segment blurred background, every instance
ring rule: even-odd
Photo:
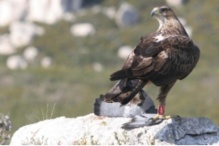
[[[219,124],[219,115],[218,111],[219,99],[219,34],[219,0],[213,0],[209,1],[205,0],[125,0],[0,0],[0,113],[9,114],[12,122],[12,132],[17,130],[21,126],[42,120],[61,116],[72,117],[81,116],[93,112],[93,107],[94,99],[105,93],[116,83],[108,80],[111,73],[121,68],[129,52],[138,42],[140,37],[154,31],[158,28],[158,22],[150,17],[150,12],[154,7],[168,3],[174,10],[189,34],[201,50],[201,58],[196,68],[187,78],[182,81],[178,81],[169,94],[167,98],[167,113],[188,117],[193,116],[198,117],[202,116],[210,118],[217,124]],[[157,105],[156,99],[158,92],[158,88],[151,84],[145,88],[148,93],[153,99]]]

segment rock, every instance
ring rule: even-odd
[[[189,118],[171,119],[163,121],[161,124],[153,126],[147,127],[138,128],[130,130],[121,129],[121,125],[129,121],[129,118],[116,118],[100,117],[90,114],[82,117],[72,118],[61,117],[54,119],[50,119],[33,124],[22,127],[15,132],[11,140],[11,145],[46,145],[44,144],[53,145],[64,145],[73,144],[77,145],[81,144],[86,145],[96,144],[105,145],[117,145],[121,144],[130,145],[159,145],[163,144],[167,145],[174,144],[192,144],[194,145],[201,144],[205,145],[210,144],[218,144],[219,140],[219,131],[217,126],[210,120],[206,118]]]
[[[28,6],[30,0],[7,0],[10,5],[12,9],[13,18],[12,16],[12,22],[18,21],[22,21],[26,20],[26,17],[28,12],[28,8],[29,4]]]
[[[49,24],[53,24],[60,20],[63,14],[63,8],[62,10],[61,0],[40,0],[34,1],[36,0],[30,0],[29,3],[29,12],[27,18],[30,21],[34,21],[41,22]]]
[[[10,139],[10,134],[9,136],[8,132],[11,131],[11,124],[10,117],[8,115],[4,115],[0,113],[0,145],[5,145]]]
[[[97,14],[101,12],[102,11],[102,7],[98,5],[95,6],[94,5],[91,9],[91,11],[93,14]]]
[[[16,21],[26,21],[35,22],[35,21],[49,24],[53,24],[60,20],[63,16],[64,17],[65,13],[71,13],[71,12],[80,10],[82,6],[84,0],[38,0],[4,0],[0,1],[0,27],[2,26],[6,26]]]
[[[16,52],[16,50],[13,46],[10,41],[9,36],[10,35],[7,34],[0,36],[0,54],[3,55],[8,55],[12,54]]]
[[[130,54],[133,49],[131,46],[121,46],[118,51],[118,53],[117,53],[119,57],[123,59],[127,59],[128,55]]]
[[[166,1],[169,6],[173,6],[179,8],[183,6],[184,4],[188,2],[188,0],[166,0]]]
[[[52,59],[49,57],[48,56],[44,57],[41,61],[41,66],[44,68],[49,68],[50,67],[52,63]]]
[[[76,20],[76,16],[72,13],[65,13],[63,16],[63,20],[67,21],[72,22]]]
[[[25,49],[23,53],[24,58],[29,61],[33,61],[36,57],[38,54],[38,49],[34,47],[29,47]]]
[[[122,26],[131,26],[137,23],[139,19],[139,15],[136,9],[131,5],[127,3],[122,3],[119,9],[116,14],[116,24],[117,22],[118,26],[124,27]]]
[[[29,12],[27,18],[30,21],[36,21],[45,23],[49,24],[53,24],[60,20],[65,14],[66,13],[67,13],[79,10],[82,6],[82,4],[83,0],[44,0],[40,0],[34,1],[36,0],[30,0],[29,5]]]
[[[91,35],[95,33],[95,29],[93,25],[89,23],[77,23],[79,24],[75,24],[71,27],[71,31],[72,35],[79,37],[87,37],[85,36]]]
[[[92,66],[93,66],[93,69],[97,72],[99,72],[103,71],[103,65],[102,64],[98,62],[94,62]]]
[[[62,6],[65,11],[66,13],[66,11],[69,12],[77,11],[81,9],[82,8],[83,0],[62,0]]]
[[[27,0],[1,0],[0,3],[0,27],[6,26],[15,21],[19,21],[24,20],[27,12],[28,4]]]
[[[4,1],[0,1],[0,26],[3,27],[1,26],[6,26],[13,21],[13,15],[12,11],[13,9],[9,2],[10,1],[2,0]]]
[[[115,7],[107,7],[103,9],[103,14],[105,14],[108,18],[113,19],[114,19],[116,15],[116,11]]]
[[[44,32],[43,28],[40,27],[32,23],[24,22],[15,22],[11,24],[9,30],[10,28],[10,33],[9,37],[12,44],[17,48],[17,47],[21,47],[29,44],[36,35],[42,35]]]
[[[27,67],[27,63],[23,57],[19,55],[15,55],[11,56],[8,58],[6,63],[8,68],[12,70],[21,69],[26,69]]]

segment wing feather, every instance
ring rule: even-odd
[[[111,80],[117,79],[132,78],[139,78],[147,76],[151,72],[161,75],[176,76],[176,78],[183,78],[189,74],[197,63],[199,56],[199,49],[195,46],[190,38],[185,36],[177,35],[167,37],[161,41],[157,42],[153,39],[153,36],[142,38],[140,42],[129,56],[124,65],[122,69],[111,75]],[[118,73],[119,71],[119,75],[117,77]]]

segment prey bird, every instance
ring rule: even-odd
[[[174,12],[169,6],[161,6],[159,7],[155,7],[151,12],[151,16],[155,18],[159,23],[158,29],[154,32],[142,37],[137,45],[129,55],[122,68],[114,73],[109,77],[111,81],[119,80],[104,96],[104,101],[109,102],[119,102],[123,105],[127,104],[148,82],[151,82],[157,86],[161,88],[157,99],[159,103],[157,115],[151,119],[155,120],[160,119],[165,119],[165,109],[166,99],[167,95],[177,80],[181,80],[188,76],[194,68],[199,60],[200,52],[198,46],[196,46],[191,38],[190,38]]]
[[[157,109],[156,109],[153,101],[150,97],[144,90],[140,90],[128,104],[121,106],[120,102],[115,102],[109,103],[104,101],[104,96],[102,95],[100,95],[100,97],[95,99],[94,105],[94,109],[93,110],[95,115],[99,116],[114,117],[127,117],[132,118],[141,117],[142,115],[151,117],[152,115],[157,113]]]

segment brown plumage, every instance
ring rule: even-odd
[[[141,38],[140,41],[128,57],[124,65],[121,70],[117,71],[110,76],[110,80],[120,80],[114,87],[105,94],[105,100],[109,102],[118,101],[124,104],[128,103],[149,81],[160,87],[160,92],[158,96],[158,100],[161,107],[161,109],[158,109],[158,114],[164,115],[164,111],[165,100],[167,95],[169,91],[178,79],[180,80],[185,78],[193,69],[196,65],[199,59],[199,49],[193,42],[191,38],[187,34],[184,28],[171,8],[167,6],[160,6],[162,7],[157,7],[152,10],[151,15],[157,19],[159,23],[159,27],[157,31]]]

